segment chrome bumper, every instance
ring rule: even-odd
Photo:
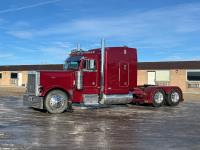
[[[23,96],[23,105],[26,106],[36,108],[41,109],[45,108],[43,106],[43,97],[36,96],[27,94],[26,94],[24,95]]]

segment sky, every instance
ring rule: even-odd
[[[107,47],[116,46],[125,46],[138,48],[138,59],[140,62],[157,61],[171,61],[194,60],[200,60],[200,0],[27,0],[0,0],[0,65],[45,64],[62,64],[70,52],[70,50],[76,48],[77,43],[80,43],[82,49],[86,50],[100,47],[101,38],[105,38]]]

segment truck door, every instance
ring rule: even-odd
[[[85,61],[84,59],[83,66],[83,89],[85,92],[83,93],[94,94],[98,94],[98,79],[97,81],[98,77],[97,68],[96,60],[92,59],[86,59]]]

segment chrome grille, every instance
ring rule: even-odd
[[[28,74],[28,79],[27,88],[27,92],[30,93],[35,94],[36,92],[36,74]]]

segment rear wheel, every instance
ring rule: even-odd
[[[179,91],[175,89],[173,90],[169,93],[166,101],[167,105],[171,106],[175,106],[179,104],[181,97],[181,95]]]
[[[152,97],[153,106],[155,107],[159,107],[163,105],[165,101],[165,94],[163,90],[159,89],[157,89],[154,93]]]
[[[45,99],[44,105],[45,105],[46,110],[50,113],[60,113],[64,112],[67,108],[68,104],[68,97],[66,93],[60,90],[54,90],[50,92],[49,92]]]

